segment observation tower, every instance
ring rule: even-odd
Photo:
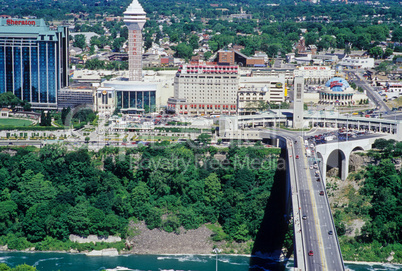
[[[142,30],[144,25],[146,21],[146,14],[138,0],[133,0],[133,2],[129,5],[127,9],[124,13],[124,21],[128,28],[128,44],[129,48],[128,52],[129,66],[129,81],[141,81],[142,77]]]

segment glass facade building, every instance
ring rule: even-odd
[[[68,31],[67,27],[59,27],[53,30],[48,27],[42,19],[34,20],[0,18],[0,93],[7,92],[13,92],[19,99],[27,101],[31,103],[33,108],[44,109],[57,109],[57,94],[60,89],[68,85]]]
[[[131,108],[132,109],[137,109],[154,112],[155,110],[156,98],[156,91],[116,91],[117,95],[117,106],[118,108],[127,109]]]
[[[116,107],[120,109],[123,113],[132,113],[136,114],[143,113],[156,112],[158,108],[156,107],[157,101],[157,90],[158,88],[156,83],[135,81],[111,81],[103,83],[104,87],[108,87],[113,88],[116,94]]]

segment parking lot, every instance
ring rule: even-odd
[[[328,142],[337,141],[346,141],[362,137],[367,135],[371,133],[372,132],[366,131],[350,129],[348,130],[344,129],[339,129],[337,130],[309,137],[307,139],[310,143],[315,145],[318,144],[324,144]]]

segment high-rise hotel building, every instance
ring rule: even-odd
[[[174,98],[168,98],[167,112],[183,115],[202,115],[225,114],[237,114],[237,94],[239,86],[239,66],[188,65],[182,65],[177,73],[174,82]]]
[[[69,82],[68,73],[68,31],[67,27],[58,27],[57,30],[51,30],[45,23],[43,19],[35,19],[31,20],[20,19],[0,18],[0,93],[11,91],[19,98],[27,101],[31,103],[33,108],[42,109],[57,109],[57,93],[60,88],[68,86]]]

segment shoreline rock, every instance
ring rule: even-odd
[[[102,242],[109,243],[113,243],[122,241],[121,237],[117,236],[113,236],[103,237],[95,235],[88,235],[87,237],[83,237],[78,235],[70,234],[69,239],[70,241],[80,243],[95,243]]]
[[[94,250],[90,252],[86,253],[85,254],[85,255],[90,256],[118,256],[119,254],[118,250],[115,248],[107,248],[109,249],[98,250]]]
[[[184,251],[188,254],[211,254],[215,244],[210,239],[212,232],[204,225],[195,230],[185,230],[184,228],[180,228],[180,234],[170,233],[157,229],[149,230],[144,222],[139,222],[129,226],[136,228],[137,235],[128,237],[126,240],[126,244],[129,249],[127,252],[131,254],[180,254]]]

